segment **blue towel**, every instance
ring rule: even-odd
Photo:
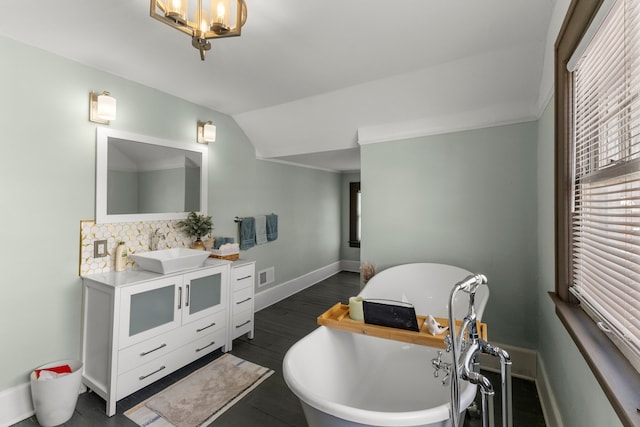
[[[240,227],[240,250],[246,250],[252,248],[255,244],[256,235],[255,230],[255,219],[252,217],[243,217]]]
[[[278,216],[275,214],[271,214],[266,216],[266,225],[267,241],[273,241],[277,239],[278,235]]]

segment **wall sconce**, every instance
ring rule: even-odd
[[[197,121],[197,142],[200,143],[207,144],[210,142],[216,142],[216,126],[210,121],[205,122]]]
[[[90,103],[89,120],[92,122],[104,124],[109,124],[110,120],[116,120],[116,99],[110,96],[109,92],[105,91],[101,95],[94,92],[90,92]]]

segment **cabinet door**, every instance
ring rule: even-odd
[[[184,304],[182,279],[180,275],[175,277],[164,278],[124,288],[121,292],[121,311],[119,331],[119,348],[124,348],[179,327],[181,322],[180,315],[181,309]]]
[[[182,322],[186,323],[206,317],[225,309],[227,304],[227,300],[229,267],[226,265],[214,267],[199,271],[190,273],[186,273],[183,277],[183,282],[185,294],[185,306],[182,312]]]

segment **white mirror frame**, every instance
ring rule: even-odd
[[[96,136],[96,208],[95,216],[97,224],[110,223],[167,220],[185,219],[189,212],[171,213],[127,214],[107,214],[107,177],[108,141],[110,137],[125,140],[175,148],[201,153],[202,161],[200,179],[200,210],[198,214],[207,215],[208,173],[208,146],[200,144],[180,144],[172,141],[102,127],[98,127]]]

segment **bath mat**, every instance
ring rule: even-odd
[[[274,371],[229,354],[225,354],[207,365],[125,412],[126,416],[140,426],[159,427],[202,427],[207,426],[270,376]]]

